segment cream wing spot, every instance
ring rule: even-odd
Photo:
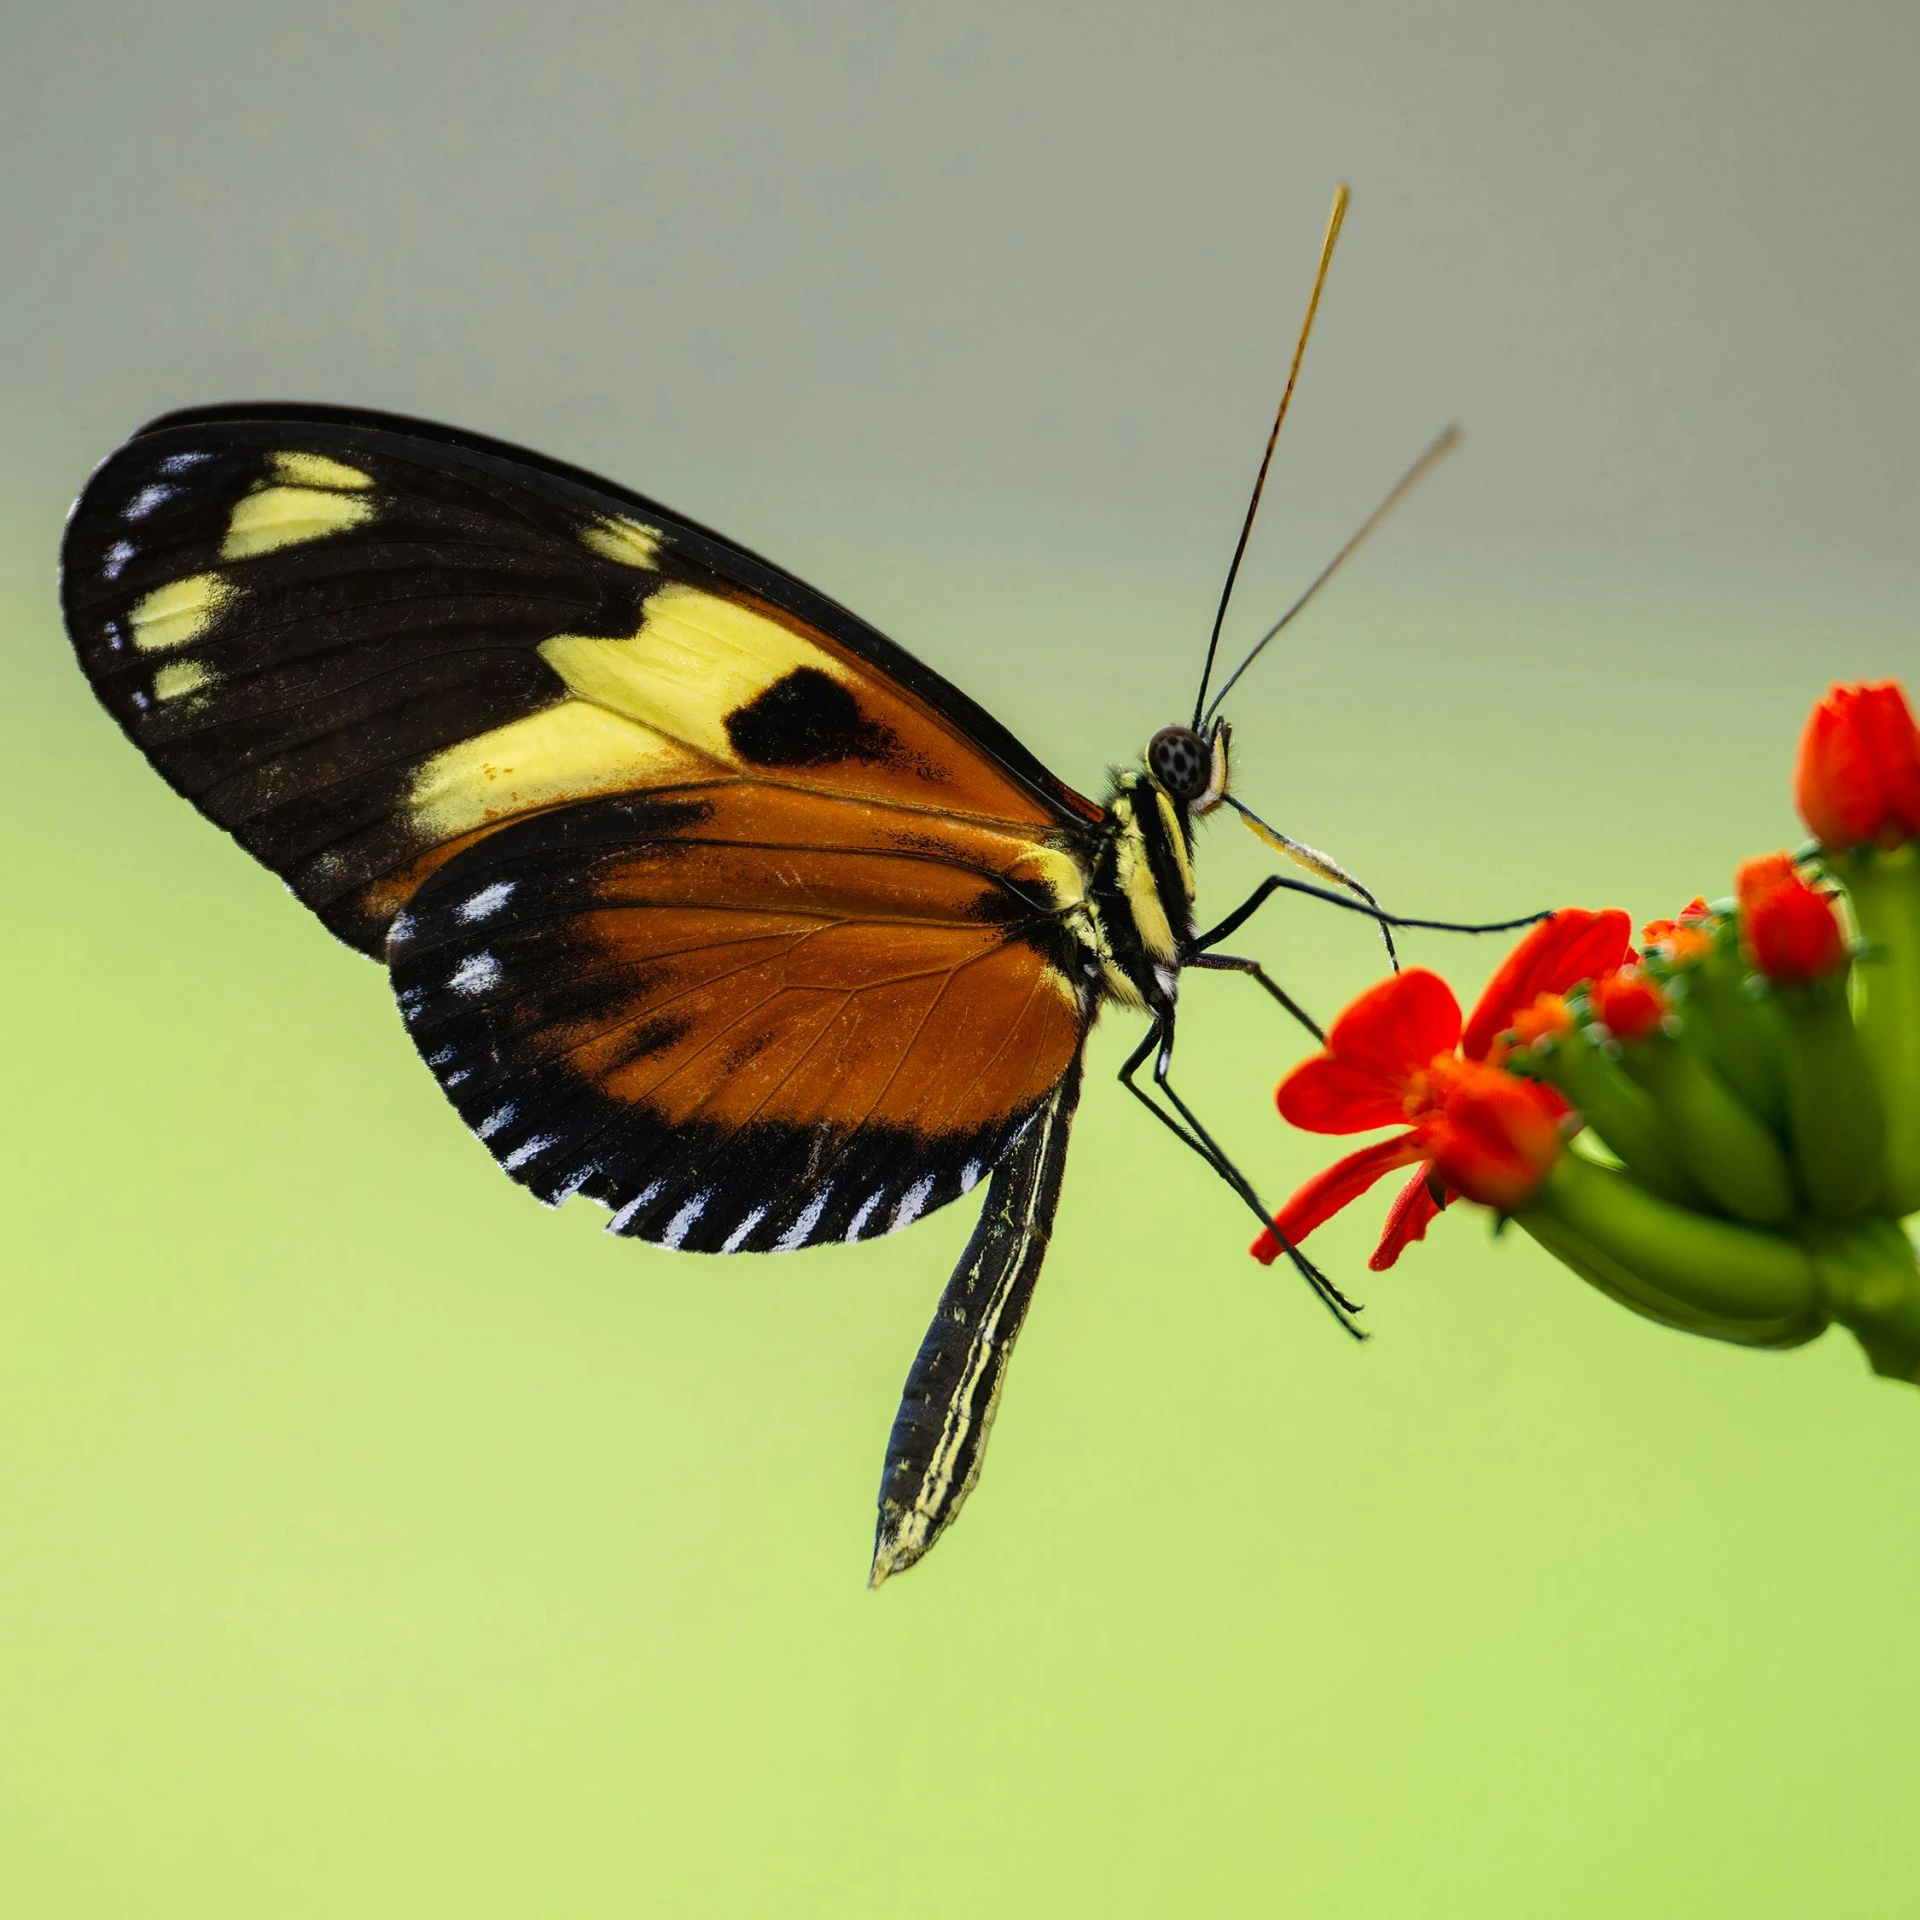
[[[243,497],[234,508],[219,554],[226,561],[244,559],[336,535],[373,519],[377,507],[374,498],[366,493],[272,484],[257,489]]]
[[[102,577],[109,581],[117,579],[129,561],[134,557],[136,550],[131,541],[119,540],[111,544],[107,550],[102,569]]]
[[[664,537],[660,530],[625,516],[606,516],[582,529],[580,539],[591,551],[619,564],[646,571],[656,571]]]
[[[147,594],[132,607],[127,617],[136,647],[144,651],[165,651],[188,644],[203,635],[233,596],[233,590],[219,574],[210,572],[180,578]]]
[[[215,682],[216,677],[210,668],[198,660],[189,659],[166,663],[155,672],[153,683],[153,698],[164,702],[203,690]]]
[[[296,487],[357,491],[373,487],[372,477],[362,470],[313,452],[282,450],[272,454],[273,471],[278,479]]]
[[[636,635],[615,639],[562,635],[543,642],[537,650],[576,694],[730,767],[742,764],[725,727],[728,717],[801,668],[809,668],[841,684],[839,662],[779,622],[728,599],[677,582],[654,591],[646,600],[644,621]]]
[[[524,811],[599,794],[711,776],[712,766],[677,743],[586,699],[570,699],[462,742],[427,760],[415,775],[406,804],[412,824],[425,841],[437,842]]]

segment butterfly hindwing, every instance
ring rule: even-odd
[[[510,1174],[549,1202],[579,1191],[615,1209],[614,1230],[692,1250],[761,1251],[875,1237],[970,1191],[1045,1100],[1079,1053],[1086,1022],[1046,885],[1022,870],[1019,842],[950,825],[937,852],[910,815],[827,796],[725,783],[581,804],[504,828],[445,864],[392,928],[393,977],[410,1033],[451,1099]]]
[[[1097,819],[1100,810],[1062,786],[978,707],[852,615],[756,557],[610,484],[511,448],[415,422],[317,409],[236,408],[167,417],[127,442],[91,479],[70,524],[63,556],[63,599],[78,653],[99,697],[172,784],[276,872],[348,942],[378,955],[391,918],[439,863],[507,821],[582,800],[718,777],[755,778],[1043,833]]]

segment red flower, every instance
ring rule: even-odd
[[[1790,854],[1781,853],[1749,859],[1737,872],[1736,883],[1744,939],[1756,965],[1772,981],[1789,984],[1802,983],[1833,973],[1847,962],[1847,943],[1832,897],[1806,884]]]
[[[1657,1028],[1669,1012],[1669,1002],[1660,988],[1635,966],[1623,966],[1595,980],[1590,998],[1595,1015],[1617,1039],[1625,1040],[1640,1039]]]
[[[1920,730],[1897,681],[1835,687],[1813,708],[1802,734],[1794,776],[1795,803],[1811,831],[1828,849],[1843,850],[1870,843],[1890,848],[1920,837]]]
[[[1490,1063],[1501,1035],[1541,999],[1615,970],[1631,954],[1627,914],[1566,909],[1535,925],[1508,956],[1463,1025],[1457,1000],[1439,976],[1419,968],[1392,976],[1361,994],[1332,1024],[1324,1051],[1300,1064],[1281,1085],[1276,1101],[1284,1118],[1309,1131],[1344,1134],[1399,1123],[1411,1129],[1351,1153],[1305,1183],[1276,1215],[1276,1228],[1295,1244],[1396,1167],[1427,1162],[1402,1191],[1369,1265],[1383,1271],[1409,1242],[1421,1238],[1450,1191],[1507,1208],[1532,1191],[1558,1152],[1558,1120],[1565,1106],[1550,1090],[1502,1073]],[[1254,1256],[1268,1263],[1280,1253],[1280,1240],[1270,1231],[1254,1243]]]
[[[1642,952],[1647,958],[1658,959],[1676,967],[1688,964],[1704,956],[1712,947],[1712,930],[1718,918],[1702,897],[1696,896],[1675,918],[1650,921],[1642,930]]]

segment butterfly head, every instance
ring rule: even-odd
[[[1223,720],[1216,720],[1205,735],[1183,724],[1164,727],[1150,739],[1143,756],[1151,781],[1190,815],[1206,815],[1219,805],[1227,793],[1229,729]]]

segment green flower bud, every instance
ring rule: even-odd
[[[1716,1073],[1700,1047],[1660,1032],[1624,1050],[1625,1069],[1648,1091],[1687,1170],[1716,1205],[1741,1219],[1767,1225],[1784,1224],[1796,1210],[1791,1166],[1771,1131]]]
[[[1782,1016],[1782,1053],[1793,1156],[1811,1207],[1827,1219],[1850,1219],[1866,1211],[1885,1185],[1885,1132],[1880,1086],[1849,1009],[1846,973],[1839,975],[1775,989]]]
[[[1699,1202],[1703,1197],[1700,1187],[1689,1175],[1648,1093],[1582,1031],[1575,1029],[1537,1044],[1527,1060],[1533,1071],[1568,1099],[1585,1122],[1648,1190],[1678,1203]]]

